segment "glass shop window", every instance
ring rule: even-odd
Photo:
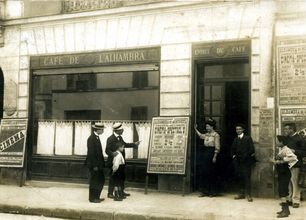
[[[110,135],[112,131],[111,126],[114,121],[125,121],[125,139],[128,143],[133,141],[133,132],[137,131],[142,138],[148,141],[142,141],[144,151],[139,151],[140,157],[146,156],[147,149],[149,141],[150,124],[143,123],[142,120],[150,120],[159,114],[159,71],[135,71],[103,73],[73,74],[49,75],[33,75],[33,97],[32,101],[33,117],[33,150],[36,154],[45,155],[86,155],[87,150],[86,141],[91,131],[91,123],[95,120],[104,121],[107,127],[101,138],[102,141],[106,142],[106,138]],[[105,149],[106,143],[101,143]],[[129,154],[133,159],[133,152]],[[137,121],[142,121],[140,125]]]
[[[243,63],[239,62],[241,63],[216,64],[208,65],[205,66],[204,71],[204,78],[207,79],[213,79],[232,78],[239,78],[248,77],[249,69],[250,68],[249,63]]]

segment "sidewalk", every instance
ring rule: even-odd
[[[140,190],[127,189],[132,195],[121,202],[116,202],[110,199],[106,198],[106,189],[103,190],[102,197],[106,199],[101,203],[96,204],[88,202],[88,186],[80,184],[43,183],[30,181],[27,186],[21,187],[16,186],[0,185],[0,212],[5,212],[35,215],[43,215],[49,217],[53,217],[73,219],[92,219],[115,220],[155,220],[159,219],[168,220],[180,219],[201,220],[268,220],[277,219],[275,213],[280,210],[279,201],[275,199],[270,199],[254,198],[254,202],[250,203],[245,200],[233,200],[234,195],[225,195],[221,197],[209,198],[199,198],[196,193],[184,196],[176,194],[170,194],[154,192],[150,192],[146,195]],[[302,204],[300,208],[296,209],[291,208],[290,220],[306,220],[306,205]]]

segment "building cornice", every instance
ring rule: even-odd
[[[94,19],[99,17],[122,16],[135,15],[135,13],[139,14],[144,13],[156,13],[156,12],[160,13],[175,12],[184,9],[190,10],[194,9],[205,8],[216,7],[216,5],[235,5],[248,4],[251,2],[217,2],[219,3],[208,1],[184,1],[182,2],[167,2],[150,4],[124,7],[109,9],[99,10],[95,11],[81,12],[70,14],[65,14],[46,16],[30,18],[12,19],[3,21],[3,25],[6,26],[32,25],[44,23],[69,21],[83,19]]]
[[[306,12],[304,12],[306,11],[302,12],[286,13],[276,13],[276,19],[283,20],[287,20],[302,19],[306,19]]]

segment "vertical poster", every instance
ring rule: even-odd
[[[173,174],[178,174],[185,175],[186,161],[188,139],[189,121],[189,117],[157,117],[152,120],[151,136],[150,141],[148,161],[147,172],[150,173]]]
[[[259,140],[260,146],[265,147],[272,148],[274,141],[275,136],[274,131],[274,109],[260,109],[260,119],[259,136]]]
[[[290,107],[292,108],[280,108],[280,113],[281,121],[280,128],[281,126],[281,131],[283,131],[284,125],[287,123],[295,123],[297,131],[299,134],[300,135],[306,140],[306,107],[304,108],[294,108]]]
[[[27,121],[26,119],[2,119],[1,123],[0,134],[0,167],[23,167],[24,163],[25,145],[26,141]]]
[[[278,80],[279,84],[278,88],[279,98],[279,105],[302,105],[306,103],[306,91],[305,87],[306,83],[306,42],[305,37],[303,38],[284,39],[278,41],[277,50],[277,64]]]

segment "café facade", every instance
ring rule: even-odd
[[[23,168],[1,168],[1,182],[7,182],[20,176],[28,180],[86,182],[87,171],[83,164],[86,153],[86,142],[93,121],[102,121],[106,127],[101,139],[104,150],[106,139],[112,132],[112,122],[123,122],[124,131],[123,137],[126,142],[141,140],[139,149],[127,149],[127,182],[132,186],[143,187],[147,176],[150,187],[163,191],[197,191],[200,158],[197,157],[201,142],[197,138],[193,129],[195,123],[204,132],[204,122],[209,116],[217,120],[217,129],[221,136],[222,147],[219,164],[221,168],[230,167],[230,146],[235,134],[234,125],[239,122],[244,123],[255,144],[257,162],[252,174],[252,185],[255,196],[274,196],[276,188],[274,169],[269,159],[275,152],[274,135],[281,133],[283,123],[287,121],[296,122],[300,132],[306,125],[305,85],[306,79],[306,38],[305,17],[306,5],[301,2],[294,5],[285,2],[271,1],[239,1],[235,2],[201,1],[182,2],[178,1],[79,1],[67,0],[52,3],[52,8],[48,2],[18,1],[4,1],[1,13],[0,56],[3,119],[27,119],[26,143]],[[153,174],[146,173],[152,118],[165,117],[190,117],[186,160],[185,175]],[[230,190],[231,175],[221,174],[225,189]],[[20,13],[9,14],[11,4],[20,9]]]

